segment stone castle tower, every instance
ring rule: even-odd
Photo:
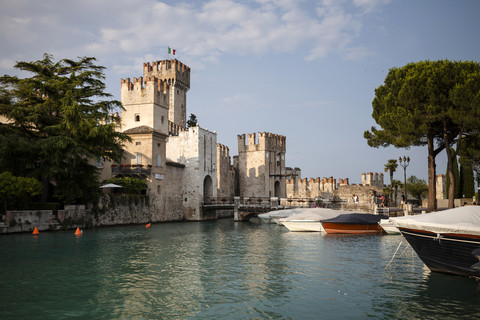
[[[148,63],[144,63],[143,68],[143,74],[144,78],[154,77],[168,84],[169,95],[168,116],[168,121],[176,126],[182,128],[186,128],[186,100],[187,92],[190,87],[190,68],[176,59],[171,60],[165,60]]]
[[[238,136],[238,157],[237,166],[239,190],[239,196],[244,197],[286,197],[285,181],[286,171],[285,165],[286,137],[279,135],[266,132],[262,132],[258,134],[258,140],[256,133],[248,134],[248,141],[245,134]]]

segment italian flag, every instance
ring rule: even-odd
[[[168,54],[176,55],[175,54],[176,50],[169,47],[168,48]]]

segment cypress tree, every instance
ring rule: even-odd
[[[475,190],[474,186],[475,184],[474,180],[473,169],[470,163],[465,162],[461,157],[460,160],[460,184],[462,196],[463,196],[467,198],[471,198],[475,194]]]
[[[457,157],[453,157],[453,173],[455,177],[456,184],[455,187],[454,198],[458,198],[457,199],[462,197],[462,191],[460,183],[460,176],[459,172],[458,165]],[[447,167],[446,174],[446,190],[449,190],[450,182],[450,180],[448,172],[448,168]],[[447,198],[449,198],[449,194],[447,191]]]

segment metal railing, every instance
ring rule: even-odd
[[[115,175],[121,174],[126,175],[136,175],[141,174],[150,175],[151,171],[151,167],[147,166],[145,167],[141,165],[117,165],[113,166],[112,164],[112,174]]]

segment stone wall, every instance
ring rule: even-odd
[[[167,187],[164,191],[165,201],[165,211],[168,215],[172,215],[177,218],[181,220],[185,219],[183,203],[184,202],[183,191],[184,179],[183,181],[185,166],[181,164],[173,162],[167,162],[167,174],[168,182]]]
[[[95,226],[122,225],[123,224],[139,224],[151,222],[176,221],[183,220],[183,215],[176,212],[166,212],[154,205],[155,201],[149,197],[143,197],[128,195],[116,195],[112,196],[105,196],[100,199],[99,206],[99,212],[94,215],[93,224]]]
[[[358,195],[360,203],[371,203],[371,196],[373,192],[378,196],[383,195],[383,190],[375,186],[363,185],[358,185],[354,184],[352,185],[339,185],[337,189],[334,193],[335,197],[345,202],[349,203],[353,203],[353,194]]]
[[[78,228],[107,226],[131,224],[140,224],[152,222],[179,221],[184,221],[183,210],[158,210],[155,204],[151,197],[130,195],[120,194],[122,195],[103,195],[99,201],[99,208],[94,210],[85,209],[85,206],[66,206],[64,210],[59,210],[56,212],[49,210],[15,211],[7,211],[5,217],[5,222],[0,224],[0,233],[32,232],[36,226],[39,231],[71,229]]]
[[[379,188],[383,188],[384,186],[384,174],[382,173],[375,173],[369,172],[367,173],[362,173],[362,185],[369,185],[374,186]]]
[[[436,176],[436,199],[439,200],[443,199],[447,199],[446,180],[446,175],[441,174]]]
[[[217,197],[225,197],[229,198],[234,196],[235,176],[235,171],[231,163],[231,159],[229,153],[229,149],[227,146],[217,143]]]
[[[373,175],[362,174],[362,178],[369,177],[367,181],[376,185],[355,184],[350,186],[348,178],[340,179],[337,185],[337,180],[332,177],[326,178],[327,177],[322,178],[298,179],[295,181],[292,179],[286,181],[287,194],[287,198],[308,199],[312,199],[321,198],[325,200],[333,200],[348,203],[353,203],[353,194],[358,195],[360,203],[370,203],[372,192],[380,196],[383,192],[382,188],[378,186],[382,180],[380,175],[376,175],[376,178],[372,180]]]
[[[283,136],[266,132],[260,132],[257,137],[257,133],[252,133],[247,135],[243,134],[238,136],[238,165],[237,170],[239,178],[239,195],[242,197],[270,197],[275,196],[282,197],[286,197],[285,180],[286,173],[285,166],[286,138]]]
[[[144,125],[159,131],[160,133],[168,134],[168,117],[169,95],[169,85],[164,81],[159,80],[155,78],[147,78],[144,83],[142,78],[134,78],[132,83],[129,78],[121,80],[121,99],[124,110],[122,111],[121,124],[123,131]]]
[[[7,211],[5,215],[5,220],[4,225],[0,229],[0,233],[25,232],[32,232],[36,226],[40,230],[49,230],[54,224],[55,226],[58,224],[52,210],[34,210],[30,211]]]
[[[217,197],[217,150],[216,133],[197,127],[191,127],[186,131],[180,132],[178,136],[170,136],[167,145],[167,158],[185,166],[183,174],[182,192],[184,200],[183,204],[186,220],[202,220],[201,211],[201,206],[205,197]],[[169,180],[168,184],[177,182]]]

